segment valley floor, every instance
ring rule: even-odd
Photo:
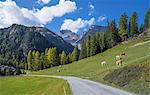
[[[71,91],[67,82],[64,80],[56,78],[37,77],[27,76],[17,76],[13,77],[1,77],[0,80],[0,95],[65,95],[64,93],[66,93],[66,95],[70,95],[71,95]]]

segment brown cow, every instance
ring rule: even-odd
[[[121,60],[117,60],[116,63],[116,65],[123,65],[123,61]]]
[[[119,55],[123,56],[126,55],[126,54],[127,53],[123,52]]]

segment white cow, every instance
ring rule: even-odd
[[[123,58],[119,55],[117,55],[116,58],[116,60],[121,60]]]
[[[107,64],[106,61],[102,61],[101,63],[102,67],[103,65]]]

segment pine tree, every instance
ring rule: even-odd
[[[138,34],[138,30],[137,17],[137,13],[135,12],[134,11],[130,19],[130,32],[132,37],[134,34]]]
[[[31,49],[28,53],[27,64],[28,62],[28,70],[31,70],[32,60],[32,53]]]
[[[67,64],[66,63],[66,55],[64,51],[61,53],[61,58],[60,59],[61,65]]]
[[[32,61],[31,66],[31,70],[34,70],[35,60],[35,55],[36,51],[34,49],[32,52]]]
[[[69,57],[70,56],[66,55],[66,64],[70,63],[69,62]]]
[[[70,52],[68,55],[69,61],[70,64],[72,61],[72,54]]]
[[[45,61],[44,68],[46,68],[50,67],[48,61],[48,50],[50,49],[46,48],[45,51]]]
[[[107,24],[108,28],[106,32],[106,49],[108,49],[112,47],[112,31],[110,31],[110,23],[108,21],[108,26]]]
[[[106,41],[105,37],[106,39],[105,34],[104,32],[102,33],[100,33],[100,40],[101,52],[103,52],[106,48]]]
[[[144,21],[144,28],[146,29],[150,28],[150,10],[149,8],[145,16]]]
[[[128,37],[131,37],[131,31],[130,26],[131,28],[131,22],[129,20],[128,31],[127,33]]]
[[[118,33],[118,30],[117,29],[115,20],[113,20],[110,24],[110,29],[109,27],[110,30],[108,31],[112,32],[112,47],[116,45],[117,45],[118,42],[120,42],[120,37]],[[127,30],[125,31],[127,32]],[[126,32],[126,34],[124,36],[127,34]]]
[[[96,54],[101,52],[101,48],[100,39],[100,33],[96,33]]]
[[[47,59],[49,67],[54,66],[58,64],[57,59],[57,49],[55,48],[49,48],[47,54]]]
[[[52,62],[53,66],[58,66],[59,64],[57,58],[58,60],[57,49],[58,48],[53,48],[53,58]]]
[[[53,55],[52,51],[53,53],[52,48],[49,48],[47,52],[47,59],[48,67],[51,67],[52,65]]]
[[[34,71],[39,70],[40,66],[39,68],[40,64],[40,54],[37,50],[34,57],[34,59],[35,61],[33,65],[33,69]]]
[[[128,18],[128,17],[126,13],[125,13],[121,15],[119,22],[119,35],[122,37],[127,34],[128,30],[127,29],[128,24],[127,26]]]
[[[41,53],[40,60],[40,68],[38,69],[42,70],[46,68],[47,68],[46,63],[46,57],[44,53]]]
[[[91,44],[90,48],[91,46],[90,51],[90,56],[92,56],[96,54],[96,38],[94,34],[91,39]]]
[[[79,60],[78,59],[78,51],[77,47],[75,47],[72,53],[72,62]]]
[[[86,53],[87,55],[86,48],[86,44],[84,40],[83,40],[81,44],[80,56],[79,59],[82,59],[87,57],[87,56]]]
[[[90,57],[90,50],[91,46],[90,48],[91,44],[91,38],[92,37],[88,36],[86,42],[86,47],[87,57]]]

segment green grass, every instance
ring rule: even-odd
[[[51,69],[35,72],[31,72],[34,74],[54,75],[74,76],[75,76],[92,80],[106,84],[113,86],[130,91],[138,93],[143,89],[135,89],[137,88],[130,89],[135,85],[140,85],[142,80],[136,80],[133,82],[128,86],[120,87],[114,84],[108,82],[103,79],[106,75],[111,73],[115,70],[121,68],[122,68],[125,66],[129,66],[135,64],[143,64],[144,62],[148,62],[149,65],[150,59],[150,43],[148,43],[138,46],[134,47],[130,47],[137,43],[144,42],[150,39],[143,39],[141,40],[129,40],[128,43],[120,44],[111,49],[108,50],[103,53],[98,54],[94,56],[81,60],[68,65],[63,66],[62,68],[58,67],[50,68]],[[119,54],[124,51],[126,53],[125,57],[123,59],[123,66],[116,66],[115,61],[115,56]],[[108,64],[106,66],[102,66],[100,63],[104,60],[106,60]],[[57,72],[57,69],[61,70],[61,72]],[[148,88],[146,89],[150,91],[150,88]],[[126,88],[130,87],[129,88],[129,89]],[[139,84],[136,84],[137,83]]]
[[[0,95],[65,95],[63,94],[64,92],[64,86],[67,94],[67,95],[71,95],[71,91],[68,84],[65,80],[54,78],[47,78],[39,77],[23,76],[19,76],[15,77],[4,77],[0,78]]]

